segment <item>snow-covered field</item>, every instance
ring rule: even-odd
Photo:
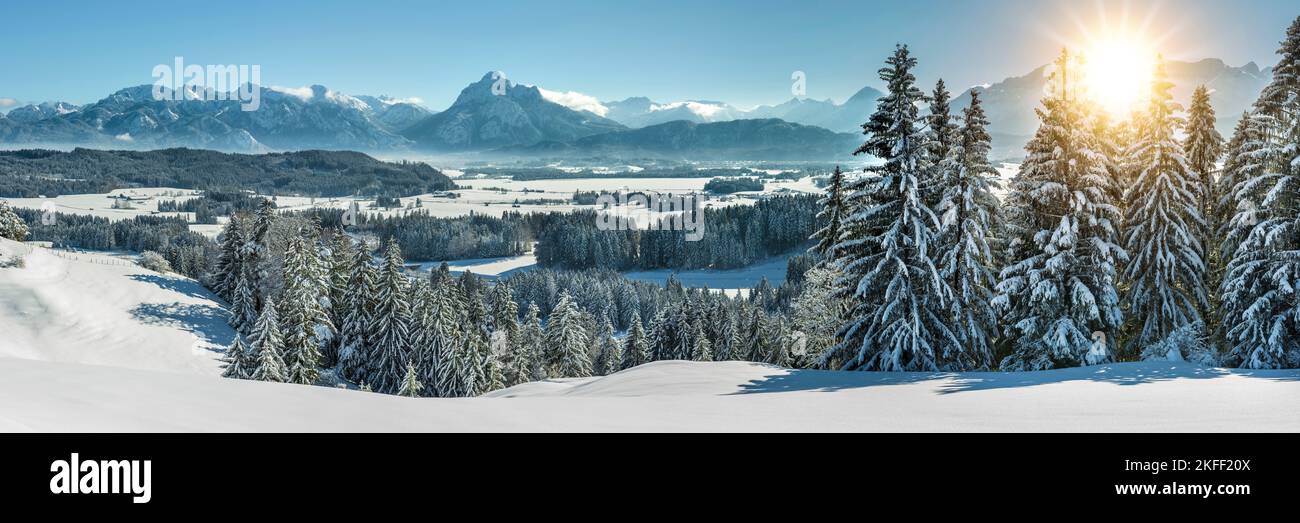
[[[657,362],[606,377],[530,383],[474,399],[411,399],[350,390],[220,379],[217,350],[232,339],[221,305],[190,279],[152,273],[116,256],[63,252],[0,239],[0,257],[23,256],[25,267],[0,268],[0,431],[1300,431],[1300,371],[1248,371],[1205,368],[1183,363],[1131,363],[1031,373],[858,373],[792,370],[744,362]]]
[[[1023,374],[844,373],[821,371],[790,371],[753,363],[658,362],[602,378],[529,384],[475,399],[413,399],[340,389],[244,381],[109,367],[0,358],[0,431],[1047,431],[1300,431],[1300,371],[1240,372],[1168,363],[1134,363]]]
[[[182,216],[189,220],[193,220],[193,213],[175,212],[157,213],[159,201],[173,201],[182,202],[197,196],[191,189],[164,188],[153,188],[120,189],[100,194],[75,194],[44,198],[0,198],[15,207],[41,210],[52,203],[54,212],[77,215],[86,215],[100,217],[115,221],[144,215]],[[113,209],[113,198],[124,196],[130,199],[130,208]]]

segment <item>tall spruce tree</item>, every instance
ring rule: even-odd
[[[938,219],[926,200],[937,187],[930,155],[931,146],[916,107],[926,98],[916,86],[912,70],[917,63],[905,46],[899,46],[879,74],[889,89],[863,128],[868,139],[854,154],[867,154],[884,161],[852,184],[846,201],[852,213],[844,220],[841,240],[834,248],[842,275],[837,292],[851,301],[851,309],[839,333],[842,341],[824,355],[826,359],[840,359],[845,370],[937,370],[939,355],[946,345],[960,343],[948,325],[946,305],[953,293],[935,265]]]
[[[370,348],[369,333],[374,310],[375,272],[367,250],[363,244],[356,249],[348,282],[347,307],[339,335],[339,370],[344,377],[358,383],[368,380],[368,365],[371,353]]]
[[[373,314],[371,318],[368,338],[370,342],[369,377],[366,381],[378,392],[393,393],[399,388],[406,369],[410,348],[410,325],[411,317],[408,293],[408,282],[404,272],[400,249],[395,240],[390,239],[386,247],[384,261],[375,284],[375,300]]]
[[[1294,254],[1300,250],[1300,151],[1300,71],[1300,16],[1288,29],[1279,51],[1280,59],[1273,71],[1273,77],[1254,105],[1249,126],[1258,126],[1263,138],[1241,146],[1257,164],[1258,175],[1250,176],[1238,173],[1237,195],[1242,206],[1233,221],[1236,226],[1248,227],[1249,231],[1237,246],[1223,282],[1225,311],[1240,314],[1224,320],[1230,325],[1228,334],[1231,350],[1227,359],[1244,367],[1264,369],[1300,366],[1300,302],[1294,292],[1300,272],[1300,258]]]
[[[1173,85],[1167,78],[1163,61],[1158,60],[1154,70],[1148,108],[1139,131],[1135,157],[1140,169],[1135,183],[1127,188],[1125,200],[1129,201],[1127,251],[1130,256],[1125,275],[1130,284],[1129,295],[1131,313],[1142,324],[1130,343],[1130,354],[1142,353],[1145,358],[1165,358],[1168,354],[1155,354],[1145,349],[1162,343],[1173,333],[1188,326],[1202,325],[1201,311],[1209,307],[1204,286],[1205,265],[1203,259],[1202,234],[1205,224],[1201,214],[1202,186],[1197,173],[1191,168],[1175,135],[1183,121],[1175,115],[1180,109],[1169,92]],[[1173,349],[1159,345],[1160,350]]]
[[[234,300],[235,287],[243,272],[242,254],[240,250],[245,242],[244,236],[243,223],[240,213],[235,212],[231,216],[223,230],[219,244],[219,254],[214,269],[214,286],[213,291],[219,296],[229,302]]]
[[[312,241],[300,233],[290,239],[285,255],[285,286],[282,305],[284,312],[280,319],[281,329],[285,336],[285,361],[288,371],[288,381],[300,384],[313,384],[318,380],[322,357],[318,331],[332,330],[327,313],[320,302],[320,297],[325,295],[325,289],[321,284],[323,277],[318,255]]]
[[[356,257],[351,238],[340,229],[335,229],[329,249],[327,292],[328,304],[327,310],[330,323],[335,327],[335,334],[323,349],[323,366],[334,367],[339,361],[339,354],[344,340],[343,331],[351,304],[349,283],[355,267]]]
[[[1009,265],[1003,269],[993,304],[1004,310],[1012,352],[999,365],[1006,370],[1034,370],[1104,363],[1113,359],[1115,334],[1124,320],[1116,285],[1117,267],[1127,256],[1118,244],[1116,225],[1123,219],[1112,198],[1112,180],[1095,148],[1095,132],[1089,124],[1089,106],[1080,100],[1071,72],[1078,65],[1064,50],[1055,64],[1051,93],[1043,100],[1043,108],[1036,110],[1042,124],[1026,147],[1027,157],[1013,183],[1009,230],[1013,235]]]
[[[964,111],[961,125],[941,169],[945,191],[938,210],[942,216],[940,239],[940,272],[955,293],[950,309],[960,344],[946,346],[940,365],[951,370],[984,370],[992,365],[993,341],[998,335],[997,314],[992,305],[996,282],[995,271],[998,258],[994,250],[994,237],[1001,226],[1001,204],[992,192],[999,187],[998,173],[988,159],[992,139],[987,131],[988,121],[980,101],[979,92],[972,90],[970,105]]]

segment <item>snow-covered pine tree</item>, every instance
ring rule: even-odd
[[[250,333],[256,323],[258,314],[255,308],[254,297],[248,279],[242,269],[236,276],[229,301],[230,305],[230,313],[229,324],[239,333],[246,334]]]
[[[356,262],[356,254],[350,237],[340,229],[335,229],[329,249],[328,286],[327,290],[328,302],[327,311],[331,325],[336,327],[336,335],[332,337],[330,342],[323,347],[323,366],[332,367],[338,363],[344,337],[342,333],[350,308],[351,302],[349,285]]]
[[[1273,77],[1254,105],[1251,117],[1262,132],[1262,140],[1241,145],[1258,164],[1259,174],[1252,176],[1238,174],[1237,197],[1242,201],[1232,226],[1248,227],[1255,222],[1249,233],[1238,245],[1223,282],[1225,312],[1241,314],[1225,318],[1231,351],[1227,359],[1244,367],[1261,369],[1300,367],[1300,303],[1294,292],[1300,272],[1300,239],[1296,236],[1300,227],[1300,66],[1300,16],[1288,28],[1279,53],[1282,57],[1274,68]],[[1253,200],[1261,191],[1264,195],[1256,208]]]
[[[1220,332],[1221,295],[1218,291],[1226,261],[1221,255],[1222,239],[1219,235],[1227,219],[1219,211],[1222,198],[1218,176],[1218,162],[1224,151],[1224,139],[1215,127],[1216,116],[1210,100],[1209,91],[1203,84],[1195,88],[1187,115],[1186,136],[1183,142],[1183,149],[1188,161],[1188,165],[1197,178],[1200,191],[1199,211],[1206,224],[1199,233],[1202,250],[1202,258],[1206,265],[1204,278],[1207,295],[1207,307],[1201,313],[1205,329],[1204,335],[1215,335]]]
[[[526,312],[524,322],[521,329],[521,354],[527,354],[528,362],[531,366],[530,376],[519,378],[521,382],[542,380],[547,379],[548,375],[546,371],[544,342],[545,344],[545,337],[540,318],[540,310],[535,302],[530,302]],[[518,367],[522,370],[526,369],[525,365],[521,363]]]
[[[647,337],[639,317],[634,317],[625,340],[621,363],[620,370],[625,370],[649,362],[650,358],[649,347]]]
[[[250,233],[244,236],[244,243],[240,250],[244,271],[254,298],[254,307],[258,310],[262,310],[270,292],[269,285],[270,276],[269,267],[272,263],[270,246],[272,226],[276,218],[275,203],[269,199],[262,199],[256,214]]]
[[[581,315],[568,292],[564,292],[559,302],[549,316],[545,327],[546,357],[550,375],[556,377],[586,377],[591,375],[591,360],[589,354],[589,337],[581,324]]]
[[[287,381],[287,372],[283,359],[284,342],[279,326],[276,307],[273,299],[268,297],[262,311],[250,337],[250,345],[249,350],[256,364],[249,374],[249,379],[261,381],[282,382]]]
[[[956,295],[950,307],[960,344],[947,345],[941,359],[941,366],[951,370],[985,370],[992,366],[992,342],[998,335],[997,315],[992,305],[997,257],[993,247],[994,236],[1001,227],[1001,204],[992,191],[1000,187],[997,172],[988,159],[991,139],[987,130],[988,122],[981,104],[978,91],[972,90],[970,105],[963,112],[962,123],[941,166],[944,192],[938,211],[943,216],[940,236],[940,272]],[[810,349],[820,352],[823,341],[820,332],[803,330],[810,335],[807,341]]]
[[[1005,370],[1036,370],[1111,362],[1116,331],[1124,321],[1116,287],[1117,265],[1127,258],[1117,242],[1116,223],[1123,220],[1111,197],[1111,178],[1094,147],[1095,136],[1088,120],[1089,107],[1079,99],[1069,69],[1077,65],[1064,50],[1055,65],[1051,93],[1043,101],[1044,108],[1036,110],[1042,124],[1026,148],[1027,156],[1013,184],[1009,230],[1013,235],[1010,263],[1002,272],[993,304],[1004,311],[1012,353],[999,365]]]
[[[410,397],[418,397],[423,389],[423,384],[419,381],[415,367],[412,363],[408,363],[405,374],[400,387],[396,395]]]
[[[732,307],[727,306],[731,300],[719,300],[715,302],[713,314],[713,337],[711,341],[715,361],[725,361],[737,359],[741,356],[738,354],[740,343],[736,320]],[[834,324],[829,328],[834,329]]]
[[[1216,180],[1217,163],[1223,152],[1224,139],[1215,127],[1216,115],[1210,101],[1209,91],[1203,84],[1194,90],[1187,114],[1186,131],[1183,146],[1189,167],[1196,176],[1201,191],[1200,208],[1201,215],[1207,219],[1207,228],[1202,234],[1202,242],[1208,254],[1205,258],[1211,260],[1218,258],[1211,246],[1215,244],[1213,240],[1221,224],[1215,219],[1216,207],[1221,197]]]
[[[703,322],[696,322],[693,324],[692,341],[690,356],[691,361],[713,361],[713,349],[704,329]]]
[[[949,157],[959,138],[959,126],[950,109],[950,94],[943,79],[938,79],[929,99],[929,114],[925,116],[926,136],[929,157],[926,162],[933,171],[922,180],[921,192],[926,198],[924,202],[927,207],[938,214],[938,208],[946,188],[943,170],[943,161]]]
[[[363,244],[355,252],[351,272],[348,279],[347,307],[339,335],[339,371],[346,378],[358,384],[368,379],[368,364],[371,354],[369,341],[370,325],[373,315],[373,297],[375,286],[375,272],[366,248]]]
[[[288,381],[299,384],[313,384],[318,380],[322,357],[318,331],[332,330],[327,314],[319,300],[326,290],[319,285],[322,277],[318,256],[312,241],[300,234],[290,238],[284,261],[285,285],[282,300],[283,314],[280,319],[281,327],[285,340],[285,361],[288,371]]]
[[[770,322],[771,332],[769,337],[772,341],[772,346],[766,362],[779,367],[790,368],[794,366],[792,349],[792,332],[789,327],[789,323],[785,315],[777,314],[774,321]]]
[[[753,307],[750,319],[746,327],[743,337],[746,341],[744,352],[744,361],[761,362],[766,360],[771,350],[771,341],[769,337],[769,329],[767,316],[761,307]]]
[[[1140,354],[1145,348],[1161,342],[1174,332],[1187,326],[1202,323],[1200,312],[1209,306],[1204,285],[1205,266],[1202,256],[1201,234],[1204,229],[1204,220],[1200,213],[1202,188],[1197,173],[1190,168],[1175,135],[1183,121],[1175,114],[1181,110],[1169,92],[1173,85],[1167,78],[1163,61],[1158,59],[1154,69],[1148,107],[1138,134],[1138,142],[1134,152],[1137,164],[1142,166],[1134,184],[1127,188],[1128,214],[1127,252],[1131,256],[1124,273],[1128,281],[1131,313],[1140,324],[1139,330],[1130,341],[1129,354]]]
[[[234,340],[224,353],[222,359],[224,363],[223,377],[235,379],[248,379],[251,375],[255,367],[256,362],[250,358],[250,352],[245,346],[240,335],[236,333]]]
[[[618,372],[622,356],[618,341],[614,336],[614,330],[612,324],[607,320],[601,330],[598,338],[599,344],[593,367],[593,374],[599,376],[609,375]]]
[[[1227,263],[1232,259],[1240,244],[1259,220],[1256,213],[1260,208],[1263,192],[1258,183],[1249,184],[1249,190],[1241,182],[1256,180],[1263,167],[1262,156],[1259,152],[1263,145],[1265,133],[1260,120],[1251,117],[1249,113],[1244,112],[1240,117],[1225,148],[1224,164],[1217,184],[1220,197],[1216,210],[1217,219],[1222,223],[1217,231],[1219,239],[1219,256]],[[1240,211],[1250,211],[1241,216]]]
[[[15,213],[6,201],[0,201],[0,238],[5,238],[16,241],[25,241],[28,233],[28,229],[24,220]]]
[[[369,327],[370,359],[368,363],[369,375],[366,381],[378,392],[393,393],[399,388],[408,360],[410,348],[409,333],[411,317],[407,292],[408,282],[403,270],[403,262],[400,249],[395,240],[390,239],[386,247],[384,261],[375,283],[374,308]]]
[[[426,319],[425,337],[417,366],[424,382],[436,384],[436,392],[440,394],[445,391],[450,393],[456,390],[458,383],[453,377],[439,378],[439,371],[445,367],[453,366],[455,362],[453,356],[463,343],[464,332],[462,328],[461,315],[465,308],[459,286],[447,275],[436,273],[431,275],[430,287],[433,295],[430,310],[431,316]]]
[[[245,242],[242,217],[239,212],[232,213],[222,233],[219,244],[219,255],[214,267],[213,290],[218,296],[229,302],[234,301],[235,286],[243,271],[241,248]]]
[[[824,352],[836,344],[835,336],[846,309],[846,301],[835,295],[838,272],[831,266],[819,266],[808,270],[804,277],[803,288],[792,304],[792,314],[793,329],[803,333],[806,364],[815,365],[821,361]],[[837,368],[840,362],[828,362],[828,367]]]
[[[845,198],[846,182],[841,168],[837,165],[832,172],[826,192],[818,202],[820,210],[817,216],[817,220],[826,224],[809,238],[817,243],[808,250],[819,255],[820,259],[819,263],[825,263],[835,258],[832,248],[839,240],[842,221],[845,215]]]
[[[935,265],[938,219],[926,202],[936,187],[935,171],[929,161],[930,146],[916,106],[926,98],[916,86],[912,70],[917,63],[905,46],[899,46],[879,72],[889,91],[877,103],[877,109],[863,127],[868,139],[854,154],[868,154],[884,161],[882,166],[874,167],[852,184],[846,202],[853,213],[844,220],[841,241],[834,247],[837,265],[843,272],[836,293],[852,301],[846,323],[838,330],[842,340],[823,357],[843,361],[842,370],[937,370],[937,358],[945,345],[960,343],[947,324],[946,304],[953,293]]]

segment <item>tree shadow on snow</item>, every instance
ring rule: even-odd
[[[145,324],[177,328],[191,332],[207,343],[223,348],[228,346],[233,342],[234,332],[228,325],[226,312],[218,307],[209,305],[174,303],[141,304],[130,311],[133,318]]]
[[[136,281],[153,284],[164,289],[179,293],[192,298],[217,301],[216,297],[205,289],[197,282],[189,279],[167,277],[154,274],[133,274],[128,277]]]
[[[790,370],[785,374],[770,376],[744,384],[738,394],[801,391],[816,391],[831,392],[848,389],[937,381],[936,394],[947,394],[970,391],[1026,387],[1078,381],[1090,381],[1123,385],[1137,385],[1177,379],[1213,379],[1233,375],[1283,381],[1300,381],[1300,370],[1258,371],[1254,370],[1205,367],[1187,363],[1159,362],[1136,362],[1030,372],[852,372],[809,370]]]

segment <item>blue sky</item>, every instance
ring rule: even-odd
[[[865,85],[880,85],[874,73],[896,42],[909,43],[920,61],[918,76],[927,85],[942,75],[955,90],[1024,73],[1052,59],[1062,43],[1079,41],[1082,27],[1092,31],[1103,23],[1140,27],[1145,19],[1148,33],[1162,36],[1161,51],[1175,59],[1221,58],[1235,66],[1251,60],[1268,65],[1285,28],[1300,12],[1295,0],[1068,1],[1046,0],[774,1],[513,1],[279,1],[260,4],[227,2],[85,2],[6,0],[0,8],[0,96],[25,103],[45,100],[94,101],[121,87],[152,83],[151,69],[182,55],[188,64],[259,64],[264,84],[295,87],[318,83],[346,93],[417,97],[436,110],[451,104],[460,89],[490,70],[504,70],[512,80],[562,91],[576,90],[606,101],[641,95],[663,102],[685,99],[721,100],[745,107],[789,99],[791,72],[805,71],[809,98],[843,100]]]

